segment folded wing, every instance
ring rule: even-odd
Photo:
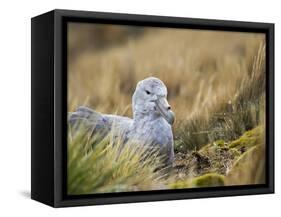
[[[68,115],[68,122],[73,133],[77,132],[82,129],[87,131],[92,135],[104,136],[111,132],[116,136],[119,135],[127,135],[130,130],[132,123],[132,119],[125,117],[113,115],[102,114],[84,106],[79,106],[75,112],[70,112]]]

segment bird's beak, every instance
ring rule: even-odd
[[[156,103],[156,107],[160,113],[171,126],[173,124],[175,119],[175,115],[173,111],[170,108],[170,106],[166,98],[164,97],[160,97],[162,98],[157,99],[155,103]]]

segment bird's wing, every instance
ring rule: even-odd
[[[126,134],[129,129],[130,125],[131,125],[132,119],[120,116],[114,115],[110,115],[102,114],[84,106],[80,106],[75,112],[71,112],[68,117],[68,121],[71,127],[76,131],[80,128],[82,127],[93,134],[93,135],[98,134],[102,135],[103,136],[109,133],[114,127],[115,134]]]
[[[96,134],[105,135],[109,133],[111,129],[111,125],[112,125],[111,121],[103,115],[89,108],[84,106],[79,106],[75,112],[70,112],[68,115],[68,122],[71,128],[72,133],[73,132],[78,132],[82,129],[87,131],[91,133],[92,134]]]

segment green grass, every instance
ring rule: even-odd
[[[225,185],[224,176],[216,173],[207,173],[209,174],[204,174],[204,175],[182,181],[177,181],[173,183],[172,183],[168,186],[173,189],[196,188],[194,187],[210,187],[223,186]]]
[[[222,140],[219,140],[209,144],[196,151],[192,151],[191,153],[183,154],[176,154],[175,168],[176,172],[175,171],[176,176],[172,178],[169,183],[169,186],[175,188],[180,188],[181,186],[192,187],[192,183],[198,187],[220,185],[217,181],[222,180],[217,177],[223,177],[223,181],[224,185],[233,185],[256,184],[264,183],[265,167],[265,151],[264,149],[265,145],[264,126],[261,125],[251,130],[247,131],[240,137],[234,141],[226,142]],[[210,173],[212,175],[205,176]],[[204,183],[201,186],[200,183]]]
[[[134,191],[154,189],[158,189],[162,187],[163,171],[157,169],[161,167],[161,160],[156,151],[151,150],[148,152],[146,147],[128,143],[129,144],[124,145],[119,141],[113,141],[110,135],[106,136],[103,140],[89,139],[86,133],[81,130],[79,134],[76,134],[72,139],[69,135],[68,142],[68,193],[72,195],[77,194],[102,193],[107,192]]]
[[[81,194],[151,190],[161,189],[226,185],[255,184],[264,182],[264,171],[265,105],[265,46],[262,44],[253,59],[248,74],[239,85],[235,94],[229,99],[221,100],[210,110],[205,114],[200,110],[197,114],[177,125],[174,130],[176,159],[173,170],[169,171],[162,169],[161,157],[158,157],[157,152],[129,141],[125,146],[121,141],[114,139],[109,135],[102,139],[98,138],[90,138],[82,129],[75,135],[69,133],[68,144],[68,193],[72,195]]]
[[[221,186],[226,185],[255,184],[264,183],[264,176],[265,172],[264,167],[264,126],[259,126],[249,131],[246,131],[243,135],[234,141],[228,142],[221,140],[216,141],[203,147],[199,150],[185,155],[180,161],[176,155],[175,166],[171,172],[161,168],[162,163],[158,153],[137,144],[128,144],[124,145],[119,141],[113,141],[109,134],[102,140],[93,138],[89,139],[87,133],[82,133],[76,134],[72,139],[69,135],[68,152],[68,193],[72,195],[97,193],[118,192],[150,190]],[[177,169],[180,165],[182,171]]]

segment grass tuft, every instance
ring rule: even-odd
[[[265,115],[265,68],[265,45],[261,44],[253,61],[251,73],[245,77],[233,98],[219,103],[206,115],[199,113],[183,123],[175,130],[176,138],[176,150],[182,152],[186,152],[190,150],[199,149],[203,146],[218,140],[230,141],[239,137],[246,131],[252,129],[257,126],[264,123]]]
[[[74,135],[74,137],[69,136],[68,141],[68,193],[72,195],[79,194],[101,193],[127,191],[136,191],[162,188],[163,171],[159,170],[161,166],[161,158],[157,156],[157,152],[147,148],[148,147],[127,143],[125,145],[120,141],[113,140],[110,135],[106,136],[103,140],[88,137],[82,130],[80,133]]]
[[[129,142],[124,146],[121,141],[113,141],[111,136],[90,138],[82,131],[74,135],[69,134],[68,143],[68,194],[83,194],[128,191],[227,185],[237,185],[251,183],[264,183],[265,141],[265,34],[196,30],[184,30],[153,28],[142,28],[132,29],[132,27],[84,24],[69,25],[68,60],[68,110],[73,111],[77,106],[86,105],[99,112],[132,117],[131,104],[131,97],[137,82],[149,76],[159,77],[166,85],[168,90],[168,99],[176,115],[176,121],[173,126],[175,147],[175,163],[173,169],[167,174],[161,168],[162,164],[155,152]]]

